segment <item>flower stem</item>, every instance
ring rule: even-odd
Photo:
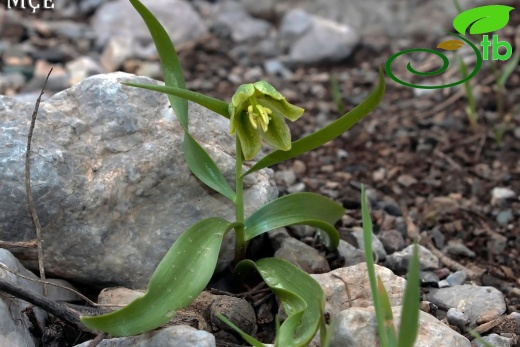
[[[242,223],[242,225],[235,227],[235,264],[245,258],[246,248],[247,246],[245,241],[244,226],[243,227],[244,219],[243,192],[243,182],[242,171],[243,157],[240,140],[237,135],[236,140],[236,197],[235,206],[236,222]]]

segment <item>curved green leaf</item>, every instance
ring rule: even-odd
[[[339,243],[339,235],[333,224],[337,222],[343,215],[345,211],[342,206],[331,200],[318,194],[305,192],[287,195],[279,198],[265,205],[250,216],[245,222],[245,239],[247,241],[265,232],[289,225],[303,224],[317,227],[327,232],[331,240],[331,247],[336,248]]]
[[[226,180],[212,159],[202,147],[190,134],[186,132],[184,137],[183,148],[185,159],[190,169],[194,175],[211,188],[218,192],[232,201],[235,202],[236,197],[235,193]]]
[[[138,0],[129,0],[136,10],[141,16],[148,28],[157,50],[159,56],[164,77],[165,85],[169,87],[185,88],[185,82],[183,72],[173,44],[167,32],[153,14]],[[184,129],[188,130],[188,103],[185,99],[171,95],[168,98],[173,109]]]
[[[229,119],[230,117],[228,111],[228,104],[225,102],[215,98],[213,98],[203,94],[186,89],[181,88],[147,84],[127,82],[122,84],[130,86],[135,87],[156,91],[167,94],[176,96],[196,103],[204,107]]]
[[[465,35],[467,28],[471,26],[469,33],[472,34],[484,34],[498,30],[506,26],[509,20],[509,12],[513,10],[514,7],[502,5],[488,5],[484,6],[476,7],[465,11],[456,16],[453,22],[453,26],[460,34]]]
[[[379,71],[379,81],[376,87],[366,99],[353,109],[332,123],[314,133],[292,143],[291,149],[287,151],[277,150],[269,154],[256,163],[253,167],[243,174],[244,176],[257,171],[263,168],[271,166],[317,148],[339,136],[354,125],[359,121],[378,105],[383,97],[385,90],[385,80],[382,68],[380,66]]]
[[[197,223],[187,230],[181,235],[162,259],[151,278],[145,295],[135,300],[125,307],[116,311],[104,315],[91,317],[82,316],[81,321],[88,328],[105,332],[113,336],[129,336],[143,333],[159,327],[167,322],[174,316],[177,309],[188,306],[208,284],[213,274],[215,269],[222,240],[225,234],[236,225],[220,218],[208,218]]]
[[[148,28],[152,37],[160,58],[162,68],[166,87],[156,86],[158,89],[151,88],[145,84],[139,84],[127,83],[125,84],[165,92],[160,88],[172,88],[178,92],[179,96],[168,95],[171,106],[185,132],[184,145],[184,156],[191,171],[205,184],[216,191],[234,201],[235,194],[212,159],[202,147],[191,136],[188,131],[188,105],[187,100],[183,98],[193,92],[185,91],[184,96],[178,97],[183,95],[180,91],[185,90],[185,83],[182,69],[173,44],[166,31],[151,12],[138,0],[129,0],[142,17]],[[221,111],[222,102],[218,100],[203,96],[200,93],[197,100],[202,100]],[[225,112],[227,113],[227,103]]]
[[[275,347],[306,347],[315,335],[318,329],[323,323],[323,317],[321,313],[323,311],[325,303],[325,296],[323,290],[319,284],[308,274],[292,264],[282,259],[274,258],[265,258],[255,262],[248,260],[242,260],[234,270],[238,272],[244,272],[249,268],[255,268],[259,273],[268,286],[272,289],[280,300],[288,316],[288,317],[279,328],[276,335]]]
[[[405,293],[403,302],[398,340],[398,347],[413,347],[417,337],[419,327],[420,301],[420,281],[419,277],[420,267],[418,245],[414,242],[414,247],[408,271]]]

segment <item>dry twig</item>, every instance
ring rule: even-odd
[[[4,241],[0,241],[0,248],[6,249],[19,248],[37,248],[38,246],[36,240],[32,240],[28,241],[12,242]]]
[[[45,280],[45,275],[43,259],[43,242],[41,234],[41,226],[36,211],[32,194],[30,180],[30,161],[31,143],[39,106],[44,92],[45,86],[52,71],[52,67],[46,78],[40,94],[37,99],[31,120],[27,141],[27,146],[25,162],[25,181],[28,204],[34,226],[36,230],[38,257],[38,261],[40,277],[41,280]],[[47,288],[45,282],[43,285],[43,292],[46,297],[47,295]]]

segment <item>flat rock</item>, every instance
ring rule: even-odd
[[[344,310],[336,317],[332,321],[331,326],[332,334],[330,347],[368,347],[379,346],[380,343],[377,332],[377,324],[375,314],[373,307],[353,307]],[[418,337],[413,347],[471,347],[470,343],[467,339],[436,319],[436,318],[427,313],[420,311]],[[400,323],[402,306],[394,306],[392,309],[396,331],[398,331]]]
[[[408,270],[409,263],[413,253],[413,245],[410,245],[401,251],[393,253],[386,258],[385,266],[389,268],[399,274],[405,274]],[[436,270],[439,266],[439,262],[438,258],[434,255],[426,248],[418,244],[419,250],[419,254],[420,270]]]
[[[326,296],[326,303],[325,312],[332,316],[336,315],[343,310],[349,307],[367,307],[373,305],[366,263],[362,263],[352,266],[339,268],[328,273],[311,275],[322,287]],[[376,274],[380,277],[388,293],[390,304],[393,306],[401,305],[404,294],[404,289],[406,284],[406,280],[396,275],[390,270],[381,266],[375,265]],[[346,287],[348,284],[348,291]]]
[[[506,307],[503,294],[500,291],[493,287],[474,286],[468,284],[451,287],[436,289],[438,288],[431,288],[426,296],[426,300],[430,301],[438,306],[443,307],[455,308],[464,313],[470,320],[472,325],[476,323],[481,324],[489,321],[500,316],[506,311]]]
[[[212,347],[216,346],[215,337],[209,332],[195,329],[191,327],[182,325],[177,325],[158,330],[156,330],[137,336],[105,339],[96,346],[103,347],[156,347],[171,346],[173,341],[175,341],[175,346],[184,347]],[[74,347],[87,347],[91,341],[87,341]]]
[[[123,73],[93,76],[41,103],[32,143],[31,177],[33,194],[43,231],[45,264],[48,275],[101,285],[122,285],[133,288],[144,288],[157,264],[179,235],[195,223],[207,217],[218,216],[232,220],[234,216],[234,204],[199,182],[188,169],[182,154],[183,131],[172,113],[165,95],[123,85],[119,82],[159,83],[151,79]],[[0,238],[9,242],[34,239],[34,228],[27,208],[24,179],[24,162],[28,127],[34,105],[0,96],[0,123],[4,129],[0,134],[0,167],[9,169],[0,170],[0,205],[9,207],[0,210]],[[231,184],[234,176],[234,141],[228,134],[228,120],[197,105],[190,104],[190,129],[193,136],[201,142]],[[277,197],[278,193],[272,178],[272,170],[264,170],[245,178],[246,215]],[[233,259],[233,240],[231,232],[224,241],[220,256],[219,269],[224,267]],[[17,252],[26,259],[37,259],[34,249]]]

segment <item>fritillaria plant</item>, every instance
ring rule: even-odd
[[[343,206],[318,194],[303,192],[283,196],[263,206],[246,218],[244,211],[243,180],[245,176],[314,149],[337,137],[355,124],[377,106],[384,94],[384,77],[380,68],[379,82],[372,93],[358,106],[327,126],[297,141],[291,142],[291,135],[286,120],[295,121],[303,115],[304,109],[289,103],[270,83],[263,81],[240,86],[228,103],[186,89],[182,70],[171,39],[152,13],[139,0],[129,0],[142,17],[149,29],[160,57],[165,82],[165,86],[125,83],[130,86],[143,88],[168,94],[169,101],[184,131],[183,151],[188,167],[199,180],[231,201],[235,208],[235,221],[229,221],[219,217],[206,218],[193,225],[179,237],[158,265],[150,280],[146,293],[123,308],[104,315],[92,317],[84,316],[81,321],[89,328],[106,332],[113,336],[126,336],[140,334],[159,327],[169,321],[179,308],[187,307],[208,284],[215,270],[222,241],[225,235],[233,230],[235,234],[235,274],[239,275],[254,268],[280,299],[288,318],[277,328],[276,347],[306,346],[320,328],[323,341],[327,335],[323,315],[325,297],[322,288],[312,277],[287,261],[275,258],[261,259],[255,262],[245,258],[248,242],[259,234],[290,225],[310,225],[324,231],[326,244],[331,248],[338,247],[339,235],[334,225],[344,214]],[[236,155],[235,188],[230,186],[213,160],[191,135],[188,126],[188,99],[230,120],[230,135],[235,135]],[[262,158],[247,171],[242,172],[243,162],[257,157],[263,142],[276,150]],[[253,346],[264,346],[261,342],[242,332],[223,316],[219,317],[236,329]]]

